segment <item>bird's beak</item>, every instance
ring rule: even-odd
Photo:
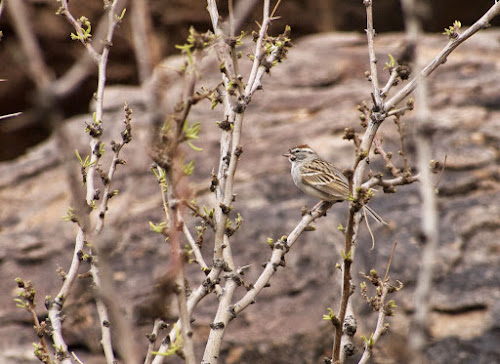
[[[289,150],[287,153],[281,154],[286,157],[287,157],[287,158],[291,156],[291,154]]]

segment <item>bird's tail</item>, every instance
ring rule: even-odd
[[[366,212],[375,220],[379,223],[384,225],[388,225],[387,222],[384,221],[381,216],[377,214],[374,210],[367,205],[364,205],[363,207]]]

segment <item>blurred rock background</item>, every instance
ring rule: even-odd
[[[499,30],[491,29],[478,34],[457,49],[431,79],[431,104],[436,122],[435,159],[449,158],[440,187],[441,238],[431,304],[431,341],[426,352],[431,363],[500,363],[500,269],[500,166]],[[368,67],[362,2],[334,1],[287,1],[279,6],[282,19],[272,25],[271,34],[281,32],[285,23],[292,25],[294,46],[285,62],[277,66],[264,81],[264,90],[256,94],[245,118],[242,158],[237,176],[235,211],[242,213],[245,223],[233,238],[236,265],[252,264],[245,278],[253,283],[270,253],[265,238],[287,235],[300,218],[300,206],[315,204],[292,185],[288,161],[280,155],[296,143],[309,143],[324,157],[347,169],[353,162],[353,146],[342,138],[344,127],[360,128],[356,105],[370,98],[370,85],[363,74]],[[9,8],[0,21],[4,36],[0,45],[2,66],[0,89],[0,115],[23,110],[23,117],[0,122],[0,319],[0,363],[33,363],[31,343],[36,341],[29,315],[15,307],[15,277],[33,280],[39,296],[39,314],[44,315],[43,296],[55,295],[61,284],[55,268],[69,266],[75,232],[72,225],[61,220],[69,205],[73,180],[68,179],[68,171],[79,172],[73,149],[88,150],[84,122],[90,120],[89,103],[96,84],[95,70],[72,93],[47,104],[27,70],[26,56],[15,33]],[[112,248],[113,279],[125,313],[134,323],[136,341],[145,349],[152,324],[140,309],[151,293],[153,279],[164,272],[169,250],[160,237],[149,230],[148,221],[162,221],[161,197],[149,167],[149,136],[152,116],[148,108],[149,88],[141,86],[132,44],[130,23],[125,21],[117,32],[111,54],[106,95],[105,142],[119,138],[124,100],[133,108],[133,141],[123,152],[128,164],[119,169],[113,184],[121,193],[111,200],[105,235]],[[332,327],[322,319],[327,307],[337,307],[339,273],[336,268],[343,239],[336,227],[346,219],[346,205],[338,205],[316,224],[318,231],[305,233],[287,256],[287,266],[278,270],[267,290],[229,326],[224,347],[223,363],[317,363],[331,351]],[[378,193],[370,204],[390,223],[388,227],[373,227],[377,242],[374,251],[365,228],[359,238],[356,264],[353,270],[359,288],[359,271],[384,270],[394,241],[399,242],[390,275],[406,284],[403,291],[392,297],[398,305],[396,318],[389,319],[391,330],[376,348],[373,363],[406,363],[406,335],[414,307],[412,299],[421,248],[419,242],[419,186],[410,184],[391,196]],[[191,24],[201,31],[210,27],[204,1],[151,2],[154,59],[159,63],[152,84],[167,88],[167,96],[174,98],[181,85],[168,69],[179,62],[173,47],[184,42]],[[86,52],[81,45],[68,39],[72,30],[63,18],[55,16],[56,1],[31,0],[25,2],[46,62],[58,77]],[[65,333],[72,350],[89,363],[101,363],[97,319],[85,279],[76,286],[66,308]],[[201,121],[203,130],[197,145],[204,148],[203,155],[186,151],[197,167],[190,186],[200,203],[210,204],[210,171],[217,166],[220,110],[211,111],[207,101],[194,108],[190,121]],[[447,43],[441,31],[457,19],[469,25],[489,8],[491,2],[435,1],[425,29],[439,34],[426,36],[421,49],[429,60]],[[375,26],[378,32],[401,30],[401,13],[398,1],[375,1]],[[199,305],[193,317],[199,359],[217,301],[212,294]],[[388,33],[375,39],[381,69],[389,53],[395,54],[404,42],[402,33]],[[357,293],[352,297],[359,309],[358,332],[369,336],[377,319]],[[74,15],[85,15],[97,24],[102,3],[72,1]],[[387,149],[397,155],[400,140],[390,119],[379,130]],[[217,61],[209,56],[204,60],[202,85],[213,86],[219,77]],[[410,160],[413,156],[412,133],[413,115],[404,117]],[[202,277],[197,266],[189,266],[190,283],[196,288]],[[375,172],[384,168],[380,160],[374,157],[370,166]],[[61,146],[57,134],[62,132],[69,145]],[[251,27],[261,11],[257,10],[245,27]],[[203,249],[206,259],[210,254],[209,236]],[[251,62],[242,60],[244,74]],[[313,34],[331,30],[354,31]]]
[[[22,0],[24,10],[15,2],[8,4],[0,21],[0,30],[4,31],[0,46],[1,78],[9,81],[0,83],[0,115],[22,110],[25,114],[19,119],[0,123],[0,160],[9,160],[23,153],[26,149],[48,137],[56,126],[44,117],[44,107],[57,108],[66,117],[87,112],[88,102],[96,88],[96,67],[89,62],[79,86],[70,92],[55,98],[47,92],[40,96],[33,77],[29,71],[27,57],[32,57],[33,50],[26,52],[20,45],[20,34],[16,27],[13,7],[25,18],[35,34],[43,52],[43,56],[48,68],[48,78],[58,78],[66,74],[77,61],[82,61],[86,52],[81,45],[70,39],[69,35],[73,30],[64,17],[55,15],[59,5],[55,0]],[[175,44],[184,44],[190,25],[202,32],[211,27],[205,1],[195,0],[178,0],[158,1],[134,0],[129,3],[129,14],[116,33],[108,71],[108,84],[120,84],[137,85],[141,80],[137,58],[134,54],[133,24],[139,20],[132,18],[133,8],[147,2],[150,12],[150,29],[151,59],[155,65],[164,57],[176,53]],[[366,25],[363,1],[339,0],[282,1],[279,8],[280,19],[273,23],[271,30],[277,33],[287,24],[291,26],[294,38],[313,33],[329,31],[351,31],[362,33]],[[428,2],[429,10],[424,24],[427,31],[441,32],[458,18],[464,25],[473,24],[490,6],[491,1],[483,0],[471,4],[465,0],[441,0]],[[374,19],[377,32],[399,31],[403,29],[402,15],[399,0],[374,1]],[[95,34],[102,12],[102,1],[73,1],[70,6],[75,16],[85,15],[91,22]],[[253,29],[255,20],[261,18],[261,6],[257,5],[243,26],[244,31]],[[227,2],[222,0],[219,4],[222,14],[226,14]],[[500,23],[497,19],[493,25]]]

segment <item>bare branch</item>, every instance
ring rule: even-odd
[[[102,154],[102,143],[100,138],[102,133],[103,103],[103,96],[106,79],[106,68],[114,30],[122,18],[123,14],[122,10],[124,5],[120,0],[113,0],[108,9],[108,24],[105,44],[100,55],[92,46],[84,35],[81,22],[75,20],[69,11],[67,0],[62,0],[60,10],[75,28],[79,40],[84,44],[98,66],[98,85],[96,95],[96,110],[93,122],[87,125],[89,133],[92,137],[90,142],[91,150],[90,164],[82,165],[82,168],[87,168],[86,180],[87,184],[87,206],[94,207],[97,195],[94,185],[94,176],[98,168],[98,162]],[[105,355],[107,363],[114,363],[115,359],[111,338],[110,317],[106,303],[107,298],[105,293],[110,292],[111,286],[108,281],[102,282],[99,264],[105,267],[105,256],[98,256],[99,248],[98,244],[94,241],[94,246],[90,249],[92,258],[91,271],[93,281],[97,289],[95,299],[99,317],[102,337],[101,342]],[[77,254],[82,254],[82,244],[79,240],[91,239],[101,232],[108,200],[111,196],[110,185],[117,164],[124,163],[118,159],[118,154],[122,146],[130,141],[130,123],[125,133],[127,137],[123,136],[123,142],[114,149],[115,155],[107,176],[102,176],[105,187],[105,195],[102,201],[101,207],[94,233],[90,232],[84,232],[82,227],[79,232],[76,245],[78,249]],[[53,325],[57,327],[60,323],[59,315],[66,296],[68,292],[64,292],[57,304],[52,304],[53,312],[48,316],[55,321]],[[135,353],[130,344],[119,345],[119,349],[128,362],[134,361]],[[122,322],[116,309],[107,302],[112,313],[117,332],[129,331],[120,329]],[[118,344],[124,344],[124,336],[119,333],[118,338]]]
[[[399,66],[394,66],[391,71],[389,79],[384,87],[381,91],[380,94],[381,98],[385,98],[388,94],[391,89],[397,84],[397,78],[399,75]]]
[[[408,177],[404,176],[400,176],[392,179],[385,179],[377,177],[373,177],[367,181],[362,184],[362,188],[365,189],[374,188],[372,187],[380,186],[388,189],[396,186],[410,184],[419,181],[420,174],[419,174]]]
[[[358,362],[358,364],[364,364],[368,363],[368,361],[372,354],[372,349],[379,339],[385,332],[385,328],[384,323],[386,315],[384,311],[383,306],[379,310],[376,328],[373,334],[369,339],[370,342],[368,343],[365,342],[365,348],[362,356]],[[382,306],[386,303],[385,302],[388,292],[389,288],[388,282],[384,282],[382,286],[382,293],[380,299]]]
[[[72,362],[69,356],[68,349],[62,333],[62,310],[65,300],[68,296],[72,286],[77,276],[81,261],[81,256],[85,241],[85,235],[83,229],[79,227],[75,243],[75,247],[72,260],[69,271],[67,273],[63,284],[59,292],[54,300],[50,301],[48,310],[48,314],[52,327],[52,339],[59,352],[63,354],[60,360],[62,364],[71,364]]]
[[[83,81],[90,75],[95,64],[94,59],[88,51],[83,51],[81,55],[79,55],[75,63],[58,79],[48,85],[47,92],[51,93],[56,98],[60,98],[67,95],[80,86]],[[102,53],[103,48],[107,46],[104,40],[108,31],[108,14],[104,14],[99,20],[99,21],[93,32],[92,36],[95,40],[92,45],[94,49],[98,54]]]
[[[200,249],[196,243],[188,228],[182,219],[182,217],[180,217],[179,221],[182,225],[183,227],[183,231],[184,235],[188,241],[189,245],[195,256],[196,261],[201,267],[203,271],[207,271],[208,267],[204,260],[204,259],[201,253]]]
[[[191,294],[187,299],[187,312],[190,316],[198,304],[198,303],[212,291],[215,285],[215,282],[220,272],[220,269],[215,269],[213,268],[202,284],[194,291]],[[176,334],[175,330],[171,330],[168,336],[168,339],[164,340],[163,341],[158,350],[158,353],[162,354],[166,353],[169,347],[171,342],[174,342],[176,338]],[[151,364],[162,364],[166,356],[160,355],[156,355]],[[180,318],[175,324],[180,330],[183,330]]]
[[[154,323],[152,332],[151,333],[146,335],[148,337],[149,341],[149,345],[147,351],[146,358],[144,362],[144,364],[151,364],[154,358],[154,356],[153,352],[155,348],[154,345],[158,338],[160,333],[160,330],[164,329],[168,326],[167,325],[162,319],[157,318]]]
[[[495,4],[476,22],[456,38],[452,39],[434,59],[413,79],[402,89],[383,105],[385,110],[390,110],[395,107],[416,89],[421,79],[426,78],[438,67],[442,64],[445,63],[450,53],[466,40],[479,31],[490,26],[490,21],[500,13],[500,2],[495,2]]]
[[[61,0],[61,14],[65,16],[69,22],[75,29],[76,33],[79,37],[80,42],[84,45],[88,52],[91,56],[96,64],[100,63],[101,58],[101,54],[98,53],[93,47],[90,42],[86,40],[83,33],[82,26],[79,21],[76,20],[69,10],[68,0]]]
[[[375,103],[375,107],[379,110],[382,108],[383,104],[380,91],[379,84],[377,66],[377,62],[374,45],[375,29],[374,31],[373,23],[372,0],[364,0],[363,2],[366,8],[367,22],[367,27],[366,29],[368,49],[370,64],[370,79],[372,83],[373,89],[373,94]]]
[[[13,117],[21,116],[22,112],[17,112],[15,113],[14,113],[3,115],[0,116],[0,121]]]
[[[97,311],[101,325],[101,333],[102,337],[100,342],[103,349],[107,364],[113,364],[115,361],[114,351],[112,342],[110,325],[112,321],[108,313],[108,309],[105,304],[102,295],[98,291],[94,299],[95,299]],[[104,292],[103,285],[101,282],[101,273],[98,264],[103,262],[99,262],[97,258],[94,257],[91,266],[92,279],[98,290]],[[98,253],[94,248],[93,255],[97,256]]]
[[[168,204],[164,199],[164,204],[165,210],[169,224],[169,238],[174,259],[175,259],[174,266],[177,265],[176,273],[176,292],[180,319],[183,348],[182,347],[186,363],[193,364],[197,362],[195,357],[192,334],[190,315],[187,305],[186,283],[183,253],[180,242],[180,232],[182,229],[181,224],[183,224],[180,208],[181,205],[176,202],[178,200],[177,191],[174,191],[174,186],[178,185],[177,180],[181,178],[180,174],[173,166],[167,173],[167,186],[171,186],[167,190]]]

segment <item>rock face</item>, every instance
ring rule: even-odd
[[[53,0],[27,0],[22,4],[16,3],[5,7],[0,23],[1,39],[0,63],[3,71],[0,76],[5,82],[0,83],[0,116],[23,110],[23,114],[15,120],[3,120],[0,124],[0,161],[11,160],[22,154],[30,147],[43,141],[52,133],[55,126],[47,122],[45,107],[69,117],[86,111],[87,103],[95,91],[97,80],[97,71],[92,62],[84,62],[86,52],[79,43],[70,38],[72,27],[63,16],[55,16],[60,4]],[[282,30],[287,24],[292,27],[294,37],[325,31],[356,31],[362,33],[366,25],[366,9],[361,0],[289,0],[280,2],[278,12],[280,18],[273,21],[273,31]],[[149,17],[137,15],[150,25],[146,31],[151,48],[151,63],[155,64],[165,57],[178,53],[177,45],[185,43],[191,26],[202,32],[212,28],[205,1],[193,0],[170,0],[166,1],[140,1],[149,8]],[[138,22],[134,14],[141,5],[128,6],[127,15],[116,32],[107,73],[107,81],[112,84],[138,84],[142,78],[137,65],[149,59],[140,51],[134,56],[134,40]],[[423,18],[425,31],[440,32],[458,18],[465,27],[472,24],[493,5],[491,1],[482,1],[472,6],[468,0],[421,1],[428,10]],[[34,73],[48,76],[49,80],[65,80],[62,89],[67,89],[69,79],[74,79],[71,67],[78,65],[78,73],[85,75],[75,90],[56,95],[38,89],[28,61],[35,59],[33,47],[23,41],[30,32],[38,42],[47,71]],[[377,32],[403,31],[404,27],[400,0],[386,0],[373,2],[374,19]],[[71,1],[70,9],[75,18],[87,17],[92,25],[94,41],[99,42],[98,30],[103,19],[107,18],[101,2]],[[255,3],[254,9],[241,28],[249,33],[254,29],[256,19],[262,19],[262,1],[241,1],[235,8],[242,4]],[[227,1],[219,1],[218,6],[222,17],[228,17]],[[15,22],[16,15],[25,20],[24,25]],[[492,26],[499,26],[500,20],[493,19]],[[56,82],[51,82],[50,88],[56,86]]]
[[[430,343],[426,350],[431,363],[492,363],[500,361],[500,269],[500,192],[499,183],[500,121],[498,31],[483,31],[458,48],[430,79],[431,105],[436,132],[433,141],[435,159],[447,158],[447,166],[439,186],[440,242],[435,264],[434,286],[430,298]],[[365,38],[357,34],[322,34],[299,39],[285,62],[273,69],[245,115],[242,157],[237,174],[235,212],[241,212],[245,222],[231,240],[236,265],[252,264],[244,276],[247,283],[255,282],[270,254],[265,238],[287,235],[300,219],[300,206],[317,202],[305,196],[292,184],[288,161],[280,155],[295,144],[307,143],[342,169],[353,165],[353,146],[341,138],[345,126],[361,130],[355,105],[370,98],[370,86],[363,73],[368,67]],[[15,277],[32,280],[38,293],[38,313],[44,317],[43,296],[56,294],[61,284],[56,267],[69,268],[76,228],[61,219],[70,203],[70,189],[82,186],[68,175],[70,171],[78,176],[78,164],[72,153],[77,147],[82,155],[89,153],[83,124],[92,117],[85,115],[66,121],[60,142],[56,135],[18,159],[0,164],[0,277],[0,363],[27,363],[36,337],[28,314],[15,307]],[[316,222],[316,232],[305,232],[286,257],[287,266],[278,270],[256,302],[230,323],[223,348],[223,363],[317,363],[331,352],[333,329],[322,317],[328,307],[338,308],[340,274],[336,267],[344,241],[336,226],[346,223],[347,207],[345,203],[334,206],[326,217]],[[162,222],[161,196],[155,179],[149,170],[148,133],[151,118],[146,105],[149,96],[139,88],[114,86],[106,90],[105,142],[119,138],[124,100],[133,108],[133,142],[124,149],[123,158],[129,162],[119,168],[112,186],[121,192],[111,200],[106,220],[106,238],[111,245],[112,276],[120,307],[135,326],[134,336],[145,354],[151,323],[138,309],[149,298],[154,278],[165,272],[170,249],[160,236],[150,231],[148,221]],[[400,187],[395,195],[378,192],[370,205],[390,223],[388,227],[372,226],[377,241],[374,250],[365,227],[361,227],[353,273],[357,288],[362,279],[356,272],[384,271],[394,242],[399,242],[389,275],[403,282],[405,289],[391,297],[397,303],[396,317],[388,319],[392,330],[376,345],[375,363],[406,363],[406,337],[414,305],[413,296],[422,248],[418,243],[420,206],[418,185]],[[86,279],[81,279],[66,305],[65,337],[80,358],[93,363],[101,362],[97,319]],[[195,159],[195,175],[186,179],[200,204],[213,204],[209,190],[211,169],[217,168],[220,110],[211,113],[208,103],[202,102],[194,108],[189,122],[201,121],[203,132],[196,144],[204,149],[203,153],[186,152],[186,160]],[[198,359],[215,313],[216,298],[210,294],[193,313]],[[377,317],[362,300],[357,289],[352,298],[358,317],[358,335],[370,336]],[[389,53],[394,54],[405,38],[396,34],[376,38],[380,73]],[[398,165],[399,138],[393,123],[388,119],[379,131],[387,151],[392,151]],[[446,44],[445,36],[427,36],[421,49],[429,60]],[[218,76],[216,60],[205,59],[203,85],[214,85]],[[409,158],[414,159],[412,137],[414,119],[411,113],[404,117]],[[187,267],[190,286],[196,288],[203,277],[196,265]],[[174,97],[181,84],[171,80],[166,94]],[[370,168],[374,171],[384,169],[379,157],[373,156]],[[202,254],[210,261],[211,246],[208,234]],[[358,349],[363,345],[357,336]]]

